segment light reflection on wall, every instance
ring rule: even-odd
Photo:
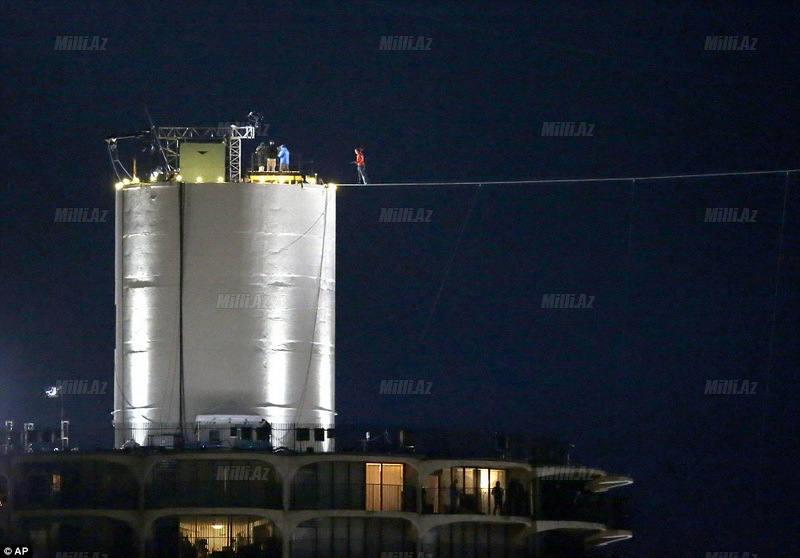
[[[236,551],[241,551],[243,547],[253,545],[257,546],[262,545],[271,539],[276,539],[278,534],[275,525],[271,521],[252,516],[203,516],[187,517],[180,517],[179,527],[184,546],[188,542],[196,551],[219,552],[229,549]]]
[[[183,285],[183,345],[185,420],[190,423],[199,415],[260,415],[273,424],[334,425],[335,213],[335,190],[319,185],[185,184],[183,228],[179,224],[178,184],[153,185],[154,197],[143,188],[123,189],[116,195],[124,196],[119,245],[122,254],[117,279],[121,284],[121,314],[118,351],[122,352],[116,373],[120,400],[115,402],[115,417],[119,423],[143,425],[134,438],[143,444],[154,427],[178,421],[180,385],[179,287]],[[219,306],[218,299],[229,300],[259,300],[254,306]],[[290,440],[275,440],[276,444],[290,446]]]

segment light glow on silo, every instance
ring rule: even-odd
[[[142,189],[122,189],[121,196],[119,288],[120,308],[117,381],[119,398],[115,399],[115,424],[119,424],[118,444],[126,423],[166,424],[178,422],[181,358],[183,354],[185,422],[193,422],[199,415],[225,415],[260,416],[272,424],[298,423],[334,428],[335,193],[321,185],[237,183],[180,184],[173,182],[154,185],[155,195]],[[190,200],[182,220],[179,215],[181,189]],[[179,308],[183,308],[183,352],[179,351]],[[135,438],[142,443],[153,431],[147,425]]]

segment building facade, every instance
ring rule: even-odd
[[[610,490],[632,483],[630,479],[579,466],[535,465],[529,462],[497,459],[438,459],[406,454],[283,453],[255,450],[162,450],[140,448],[99,453],[12,453],[0,457],[0,540],[29,545],[36,558],[74,552],[121,557],[175,557],[238,556],[296,558],[386,558],[399,556],[466,557],[581,556],[602,545],[629,538],[623,498]],[[502,497],[492,488],[502,487]]]

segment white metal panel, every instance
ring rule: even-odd
[[[276,426],[288,423],[334,426],[335,216],[335,190],[319,185],[186,183],[184,202],[183,329],[186,420],[191,421],[198,415],[259,415]],[[117,373],[116,422],[178,422],[178,281],[179,275],[178,184],[154,185],[152,198],[144,186],[122,190],[121,262],[118,277],[122,310],[117,330],[122,344]],[[275,444],[291,446],[291,439],[277,439]],[[137,433],[136,440],[145,444],[146,434]],[[328,442],[314,447],[329,449]]]
[[[179,275],[178,190],[176,185],[156,184],[151,187],[129,188],[118,192],[117,264],[117,368],[115,372],[115,425],[118,429],[116,442],[118,447],[127,439],[134,439],[141,444],[146,443],[147,425],[176,424],[179,419],[178,333]],[[136,435],[119,431],[120,427],[137,429]]]

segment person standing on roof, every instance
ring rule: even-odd
[[[281,145],[278,153],[278,157],[280,161],[280,171],[289,171],[290,153],[288,149],[285,145]]]
[[[278,149],[274,141],[270,141],[266,149],[267,171],[270,172],[276,172],[276,166],[278,153]]]
[[[266,144],[262,141],[256,149],[255,154],[255,163],[257,171],[263,171],[265,163],[266,155]]]
[[[364,184],[368,184],[367,177],[365,171],[365,160],[363,152],[363,148],[355,148],[356,161],[355,161],[357,168],[358,172],[358,176],[359,182]]]

